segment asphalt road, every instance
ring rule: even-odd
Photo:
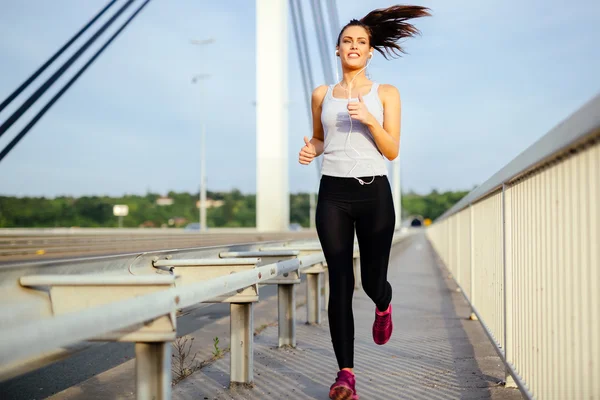
[[[158,236],[140,233],[136,235],[125,236],[116,234],[110,235],[84,235],[58,236],[49,235],[20,238],[16,237],[0,237],[0,265],[11,263],[54,260],[85,256],[85,257],[175,249],[196,248],[273,241],[311,239],[317,239],[316,232],[308,230],[302,231],[276,232],[213,233],[200,234],[182,233]]]

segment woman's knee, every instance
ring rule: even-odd
[[[374,283],[367,280],[367,281],[362,280],[362,287],[364,291],[371,300],[376,301],[379,296],[380,296],[379,291],[380,291],[378,287]]]
[[[367,283],[363,282],[363,289],[367,295],[374,303],[379,304],[384,300],[388,300],[391,296],[391,286],[387,280],[381,284]]]

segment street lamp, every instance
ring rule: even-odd
[[[204,121],[204,114],[203,116],[201,126],[201,145],[200,154],[201,160],[200,172],[201,178],[200,182],[199,209],[200,224],[199,229],[201,231],[207,231],[206,220],[207,222],[206,213],[206,174],[205,151],[205,147],[206,125]],[[197,74],[192,79],[192,84],[198,83],[209,78],[210,74]]]
[[[200,181],[199,208],[199,231],[202,232],[207,230],[206,205],[206,174],[205,151],[205,144],[206,128],[204,120],[205,114],[202,115],[201,134],[201,152],[200,150],[201,158],[201,169],[200,173],[201,177]],[[210,78],[210,74],[205,73],[201,73],[193,76],[191,80],[192,84],[198,83]],[[209,38],[204,40],[191,40],[191,44],[196,45],[204,45],[216,42],[214,38]]]

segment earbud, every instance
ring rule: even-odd
[[[339,52],[340,51],[336,50],[335,55],[338,56],[339,56]]]
[[[369,53],[371,58],[372,58],[373,54],[373,52],[371,52]]]

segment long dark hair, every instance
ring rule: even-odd
[[[375,9],[359,20],[354,19],[342,28],[338,37],[337,44],[339,46],[342,34],[347,27],[352,26],[361,26],[368,32],[370,46],[382,54],[388,60],[388,56],[399,56],[406,51],[396,42],[404,38],[408,38],[420,34],[419,30],[411,24],[406,22],[407,20],[431,15],[428,8],[419,6],[401,5],[397,5],[382,9]]]

